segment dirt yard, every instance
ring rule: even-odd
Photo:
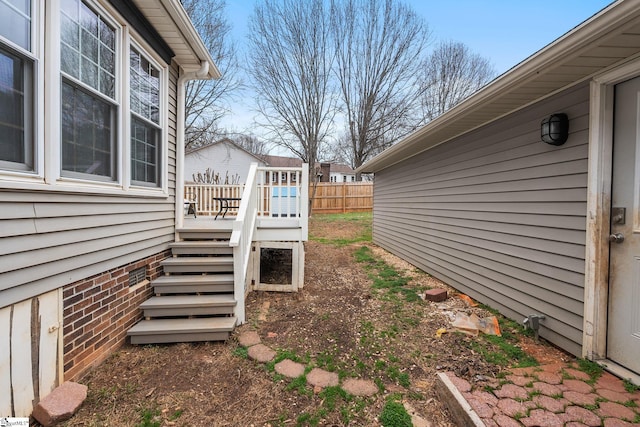
[[[371,244],[371,215],[339,215],[315,217],[311,223],[310,240],[306,245],[305,287],[296,294],[254,292],[250,294],[247,310],[249,321],[238,330],[257,330],[264,344],[278,351],[278,360],[287,357],[304,363],[308,368],[318,367],[338,373],[341,379],[352,377],[373,380],[381,391],[375,397],[364,398],[349,396],[337,387],[318,391],[306,386],[304,377],[292,381],[273,372],[273,363],[264,365],[250,360],[234,338],[225,343],[181,344],[137,347],[126,345],[82,381],[89,387],[89,397],[77,415],[66,426],[380,426],[379,418],[387,401],[406,402],[434,426],[453,426],[449,414],[434,392],[436,372],[450,370],[472,381],[495,381],[507,367],[535,363],[531,355],[543,363],[568,360],[568,356],[552,347],[535,344],[515,323],[502,320],[503,337],[470,336],[451,330],[451,315],[458,310],[484,317],[491,315],[485,308],[469,307],[461,298],[453,297],[442,303],[431,303],[420,298],[426,289],[447,286]],[[449,331],[437,338],[436,331],[446,327]]]

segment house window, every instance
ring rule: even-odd
[[[117,175],[116,160],[116,135],[117,131],[116,118],[118,106],[116,102],[116,71],[115,50],[116,30],[98,13],[79,0],[63,0],[61,12],[61,63],[62,79],[61,102],[62,171],[64,175],[114,181]]]
[[[31,51],[31,2],[23,0],[0,0],[0,136],[0,168],[7,169],[30,171],[34,171],[34,96],[35,92],[34,73],[35,59]]]
[[[131,131],[131,167],[132,181],[136,184],[160,186],[161,168],[161,130],[159,125],[160,121],[160,72],[139,52],[132,48],[130,54],[130,73]]]

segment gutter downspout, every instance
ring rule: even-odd
[[[175,207],[176,229],[182,228],[184,221],[184,162],[185,150],[184,141],[185,137],[186,91],[186,83],[191,80],[206,80],[209,72],[210,65],[209,61],[204,60],[200,62],[200,67],[197,71],[185,72],[178,78],[177,85],[177,112],[176,135],[176,178],[175,201]]]

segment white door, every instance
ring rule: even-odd
[[[633,371],[640,374],[640,305],[640,77],[616,85],[615,92],[613,166],[613,177],[611,218],[609,297],[607,353],[608,358]]]

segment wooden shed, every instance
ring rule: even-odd
[[[375,172],[373,236],[376,243],[476,299],[520,322],[530,315],[541,315],[541,336],[573,354],[604,362],[610,370],[638,382],[640,376],[640,221],[640,5],[634,0],[617,1],[502,75],[474,95],[363,165],[358,172]],[[561,123],[566,114],[568,129],[566,142],[542,136],[550,121]]]

